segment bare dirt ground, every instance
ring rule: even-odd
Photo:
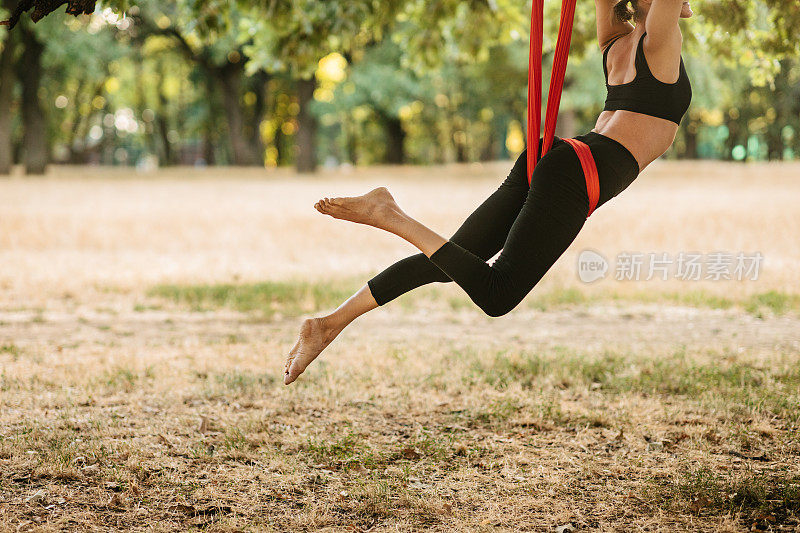
[[[206,530],[215,531],[554,531],[563,526],[585,531],[793,531],[800,528],[800,318],[798,307],[800,165],[663,164],[652,167],[628,192],[593,215],[579,240],[535,291],[546,295],[577,294],[581,297],[535,299],[501,320],[484,318],[454,287],[436,287],[408,297],[357,322],[289,389],[281,385],[283,359],[297,332],[300,316],[330,306],[325,291],[338,292],[413,250],[386,235],[320,217],[310,207],[319,196],[365,192],[372,186],[388,185],[405,208],[443,232],[450,231],[506,175],[509,163],[415,169],[375,168],[308,178],[249,170],[169,170],[153,176],[106,169],[57,169],[44,180],[11,179],[0,184],[0,531]],[[761,251],[766,261],[758,282],[579,282],[575,273],[575,255],[588,246],[611,258],[620,252]],[[265,280],[289,285],[320,282],[313,299],[273,301],[268,312],[213,298],[197,307],[153,291],[153,286],[212,287],[224,282],[244,287]]]

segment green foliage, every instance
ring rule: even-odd
[[[196,310],[207,310],[221,308],[229,308],[241,311],[259,311],[269,316],[278,313],[296,315],[336,305],[354,292],[355,287],[347,283],[274,282],[235,285],[231,284],[182,286],[176,285],[162,285],[149,290],[149,296],[167,299]]]
[[[378,162],[386,149],[390,128],[401,122],[408,162],[421,163],[491,159],[511,156],[505,138],[525,120],[530,3],[507,0],[330,0],[269,0],[226,2],[220,0],[136,1],[109,1],[93,17],[72,18],[59,11],[35,25],[36,34],[46,45],[42,95],[49,117],[49,133],[56,161],[119,163],[145,162],[154,153],[161,162],[241,161],[234,152],[231,130],[250,141],[256,162],[290,163],[298,113],[294,82],[319,72],[320,61],[335,52],[346,60],[346,78],[325,88],[325,97],[318,95],[310,111],[322,120],[320,154],[339,161]],[[708,0],[696,6],[697,18],[683,22],[687,64],[695,90],[695,100],[670,156],[753,160],[800,157],[800,11],[795,0]],[[591,128],[605,98],[592,2],[579,2],[562,110],[572,115],[575,133]],[[547,63],[554,49],[560,2],[547,1],[544,51]],[[219,86],[223,69],[247,67],[232,97],[224,100]],[[135,122],[135,131],[116,131],[119,114]],[[22,125],[14,121],[15,137],[20,138]],[[238,116],[230,118],[238,95]],[[127,13],[124,22],[110,10]],[[179,150],[190,154],[182,161]]]
[[[239,2],[240,7],[250,15],[242,26],[243,32],[252,37],[253,41],[247,50],[252,62],[259,67],[274,70],[288,69],[300,77],[306,77],[314,72],[319,59],[332,52],[346,53],[382,39],[387,25],[394,19],[402,2],[398,0],[388,0],[377,2],[370,0],[344,0],[320,2],[315,0],[292,0],[294,1],[248,2]]]

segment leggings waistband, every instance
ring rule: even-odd
[[[606,166],[604,163],[614,162],[611,166],[616,173],[621,176],[637,176],[640,172],[638,160],[634,156],[626,147],[619,142],[611,138],[596,132],[589,132],[586,134],[574,138],[583,142],[589,146],[597,162],[598,166]]]

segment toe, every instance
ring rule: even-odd
[[[284,380],[284,384],[288,385],[294,382],[299,376],[303,372],[297,364],[293,363],[288,369],[285,373]]]

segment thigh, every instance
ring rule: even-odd
[[[512,281],[520,299],[531,290],[571,244],[585,224],[589,204],[582,169],[576,154],[567,144],[553,148],[538,164],[534,172],[532,184],[522,208],[511,228],[502,252],[493,266],[503,278]]]
[[[527,158],[527,153],[523,152],[518,159],[507,177],[497,190],[493,193],[477,208],[471,213],[450,240],[484,259],[488,259],[494,255],[502,248],[511,227],[518,215],[526,199],[529,189],[526,164]]]

